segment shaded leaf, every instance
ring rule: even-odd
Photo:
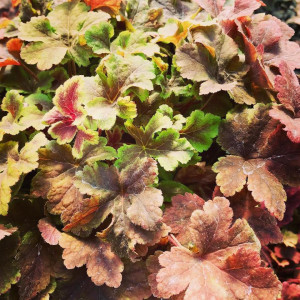
[[[86,164],[92,164],[97,161],[104,160],[112,160],[116,154],[113,148],[106,146],[106,140],[103,138],[99,138],[97,145],[86,145],[83,150],[83,157],[79,160],[73,157],[72,153],[72,149],[70,145],[59,145],[52,140],[45,148],[40,149],[39,153],[40,157],[39,166],[41,170],[33,179],[33,185],[32,194],[39,197],[43,197],[48,199],[47,207],[50,213],[55,214],[61,214],[62,223],[67,223],[71,218],[76,210],[82,203],[83,198],[81,194],[74,185],[75,174],[77,170],[82,170]]]
[[[0,201],[1,204],[0,209],[0,214],[6,215],[8,210],[8,204],[11,198],[11,187],[17,183],[22,173],[26,174],[30,172],[38,167],[38,154],[37,152],[39,148],[47,144],[48,141],[43,133],[38,133],[30,142],[26,143],[24,147],[18,152],[18,142],[10,142],[2,143],[0,146],[1,151],[0,152]]]
[[[0,280],[0,295],[4,294],[10,289],[13,284],[17,283],[20,278],[20,274],[18,266],[16,264],[14,259],[17,252],[18,246],[19,248],[20,239],[17,233],[13,233],[12,235],[0,240],[0,246],[1,252],[0,261],[1,265]]]
[[[208,149],[212,143],[212,139],[216,137],[218,133],[218,127],[220,122],[220,118],[211,114],[205,114],[201,111],[194,111],[186,121],[186,124],[180,132],[193,146],[197,151],[201,152]]]
[[[72,269],[76,267],[80,267],[86,265],[88,275],[96,285],[103,285],[104,283],[109,286],[116,288],[120,286],[122,277],[121,273],[123,270],[123,264],[119,258],[111,251],[109,244],[106,243],[97,238],[92,238],[88,240],[83,240],[73,237],[70,235],[63,233],[59,241],[60,246],[64,248],[63,255],[64,263],[68,269]]]
[[[47,288],[47,287],[50,282],[50,277],[53,272],[53,260],[58,260],[57,252],[54,252],[47,244],[43,243],[39,236],[37,232],[32,232],[28,231],[22,239],[22,243],[19,250],[16,258],[21,274],[21,278],[18,284],[19,286],[19,292],[20,298],[25,300],[34,298],[38,293]]]

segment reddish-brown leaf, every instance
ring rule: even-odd
[[[172,248],[162,254],[158,258],[160,269],[153,267],[152,274],[149,281],[153,291],[157,297],[167,298],[182,293],[181,299],[189,300],[208,299],[254,299],[260,299],[264,298],[275,299],[279,292],[281,285],[271,269],[261,267],[260,248],[255,236],[246,221],[238,220],[231,226],[232,211],[228,199],[218,197],[205,203],[202,210],[196,210],[192,215],[190,228],[193,238],[192,242],[195,246],[192,251],[180,245]]]
[[[193,212],[197,209],[201,209],[205,203],[204,200],[195,194],[186,193],[185,195],[177,195],[172,198],[172,206],[166,209],[164,213],[163,220],[164,223],[171,227],[171,233],[176,234],[176,238],[182,243],[186,240],[186,236],[189,223],[190,225],[190,218]]]
[[[280,299],[285,300],[296,300],[300,299],[300,283],[290,283],[287,281],[285,281],[284,283],[283,281],[282,298]]]
[[[237,193],[233,196],[228,198],[230,205],[233,210],[234,214],[234,220],[239,218],[243,218],[247,220],[249,224],[259,239],[262,245],[265,245],[271,243],[278,243],[282,242],[282,235],[279,226],[277,225],[277,221],[275,217],[270,214],[267,209],[258,205],[253,198],[250,192],[245,188],[241,192]],[[223,195],[217,186],[214,192],[214,197]]]
[[[63,254],[64,264],[68,269],[72,269],[86,265],[88,275],[96,285],[101,285],[105,284],[111,287],[119,287],[121,283],[122,277],[121,273],[124,268],[122,261],[112,252],[108,243],[102,242],[99,238],[79,239],[67,234],[63,233],[60,238],[59,243],[62,248],[64,248]]]

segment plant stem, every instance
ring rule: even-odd
[[[21,61],[19,59],[18,61],[25,70],[27,72],[34,78],[34,81],[35,79],[38,83],[39,79],[35,73]]]

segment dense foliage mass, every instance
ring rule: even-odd
[[[13,7],[0,20],[0,91],[2,96],[0,121],[0,299],[84,299],[182,299],[186,300],[267,299],[300,299],[299,234],[300,216],[296,210],[300,203],[300,84],[294,69],[300,68],[300,48],[297,42],[290,41],[295,31],[274,16],[254,12],[265,4],[259,0],[163,0],[12,0]],[[299,22],[295,14],[291,22]]]

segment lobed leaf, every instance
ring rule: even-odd
[[[189,227],[191,231],[191,241],[195,246],[192,251],[180,245],[171,248],[171,251],[167,251],[158,256],[159,267],[151,272],[150,283],[155,296],[166,298],[179,294],[184,299],[194,299],[216,297],[220,299],[237,299],[251,296],[254,299],[259,299],[264,292],[267,297],[275,298],[280,290],[280,283],[271,269],[262,267],[259,253],[260,247],[253,232],[246,221],[238,220],[231,226],[232,212],[227,199],[218,197],[204,204],[203,209],[195,210],[191,217],[191,223]]]
[[[150,186],[154,183],[157,173],[157,169],[155,161],[149,158],[145,158],[141,159],[137,158],[129,164],[124,165],[119,170],[114,166],[101,165],[87,166],[81,171],[77,172],[77,178],[76,185],[82,193],[99,197],[100,199],[97,204],[92,201],[85,207],[78,211],[74,218],[88,219],[80,228],[82,233],[86,232],[89,234],[93,228],[97,228],[110,215],[112,215],[112,220],[108,227],[102,231],[112,244],[115,251],[122,256],[126,255],[135,249],[135,244],[140,244],[145,245],[154,243],[164,235],[165,229],[161,221],[162,213],[160,207],[163,203],[163,199],[161,191]]]
[[[121,273],[124,267],[122,262],[111,250],[109,244],[103,242],[97,238],[92,238],[88,240],[83,240],[73,237],[70,235],[63,233],[58,242],[63,249],[64,247],[63,256],[65,266],[69,269],[86,265],[88,275],[96,285],[103,285],[104,283],[109,286],[116,288],[120,286],[122,277]]]
[[[136,144],[132,145],[123,145],[118,151],[120,159],[117,161],[121,163],[124,161],[129,160],[135,157],[152,157],[156,159],[165,170],[170,171],[175,169],[179,163],[187,163],[193,155],[193,148],[185,138],[180,138],[180,134],[175,129],[171,128],[172,124],[171,120],[168,116],[164,116],[159,110],[150,120],[144,128],[139,128],[134,126],[131,121],[127,121],[125,125],[128,132],[136,141]]]
[[[50,69],[53,65],[57,65],[65,58],[66,54],[80,66],[87,66],[91,55],[84,46],[80,46],[79,37],[94,25],[109,19],[109,15],[103,12],[88,12],[88,8],[84,3],[77,1],[63,3],[55,7],[46,17],[42,16],[32,18],[29,22],[21,24],[19,36],[22,40],[32,42],[21,49],[21,57],[29,64],[36,64],[40,70],[45,70]]]

